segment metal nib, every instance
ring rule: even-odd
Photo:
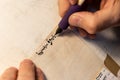
[[[59,27],[58,27],[55,34],[56,35],[62,32],[63,30]]]

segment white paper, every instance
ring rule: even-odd
[[[106,68],[102,68],[101,72],[100,72],[96,78],[96,80],[120,80],[115,76],[107,69]]]

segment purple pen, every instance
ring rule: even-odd
[[[78,4],[71,6],[62,19],[58,25],[58,27],[55,34],[61,33],[62,31],[67,29],[69,25],[69,24],[68,20],[71,15],[72,14],[76,12],[78,12],[82,10],[82,6],[81,8],[82,4],[86,1],[84,0],[79,0],[78,3]]]

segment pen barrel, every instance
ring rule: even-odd
[[[71,6],[62,19],[58,25],[62,30],[64,30],[68,28],[69,24],[68,20],[71,15],[72,14],[76,12],[79,12],[81,10],[81,6],[79,5],[75,5]]]

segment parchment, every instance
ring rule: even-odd
[[[39,55],[35,53],[31,57],[31,58],[36,64],[38,66],[42,69],[48,80],[80,80],[92,80],[95,75],[100,70],[103,65],[103,61],[96,55],[94,51],[91,50],[88,46],[84,44],[84,42],[75,35],[71,30],[68,30],[66,31],[52,40],[52,45],[50,44],[47,46],[43,52],[44,53]],[[54,33],[54,30],[45,40],[41,45],[41,46],[35,51],[39,53],[43,48],[45,44],[46,45],[48,39],[51,38],[51,34],[53,37]]]

